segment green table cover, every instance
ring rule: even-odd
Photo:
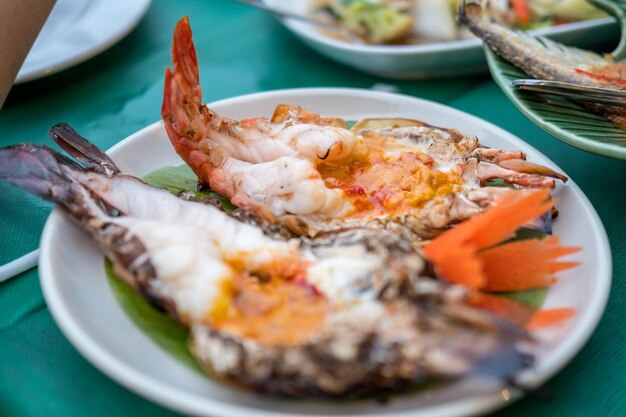
[[[170,45],[173,28],[179,18],[189,14],[199,55],[201,79],[206,102],[266,90],[307,87],[343,87],[370,88],[378,82],[394,83],[402,93],[439,102],[481,117],[523,138],[558,164],[582,189],[597,210],[609,235],[613,261],[613,286],[608,307],[596,331],[581,352],[545,386],[554,397],[548,402],[525,398],[493,414],[497,416],[524,417],[533,416],[626,416],[626,249],[626,163],[585,153],[557,141],[536,127],[515,109],[488,75],[441,80],[391,82],[363,74],[329,60],[307,48],[269,15],[225,0],[155,0],[142,22],[129,36],[112,48],[87,62],[53,76],[15,87],[0,114],[0,147],[22,142],[50,145],[47,129],[57,122],[67,122],[100,147],[106,149],[134,132],[159,119],[164,68],[170,64]],[[46,416],[51,417],[130,415],[172,416],[176,414],[136,395],[109,379],[79,355],[60,332],[46,307],[38,282],[38,271],[34,269],[0,285],[0,417]],[[37,248],[42,228],[51,206],[0,181],[0,265]]]

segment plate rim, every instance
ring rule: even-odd
[[[210,413],[215,416],[254,415],[263,417],[292,416],[299,415],[287,412],[263,410],[207,398],[199,402],[195,396],[161,381],[145,376],[138,370],[127,367],[111,353],[99,347],[96,341],[80,328],[62,301],[52,269],[53,262],[50,253],[54,236],[62,215],[59,209],[55,208],[45,223],[41,241],[39,272],[43,294],[51,314],[64,335],[71,343],[91,364],[118,383],[152,401],[176,411],[198,415],[206,415],[208,402],[210,405]],[[548,380],[575,356],[586,343],[597,326],[607,304],[612,277],[612,260],[608,238],[601,219],[582,190],[572,181],[568,185],[577,196],[595,224],[592,229],[599,247],[599,253],[604,259],[598,265],[606,278],[598,288],[587,312],[577,327],[571,330],[572,334],[559,348],[565,352],[550,364],[536,382],[537,386]],[[365,98],[386,98],[392,101],[403,100],[415,101],[468,118],[474,122],[488,127],[498,134],[506,136],[514,144],[521,143],[555,166],[547,157],[523,140],[492,123],[457,109],[431,101],[410,96],[359,89],[333,88],[303,88],[271,91],[240,96],[209,103],[213,106],[236,104],[240,102],[271,97],[308,96],[322,96],[330,94],[342,94]],[[422,410],[428,417],[465,416],[492,411],[507,404],[498,393],[491,395],[474,396],[451,403],[439,404]],[[114,153],[139,136],[162,129],[162,121],[157,121],[130,135],[109,149],[106,153]],[[417,408],[387,413],[391,416],[406,416],[415,415]],[[519,391],[512,399],[521,397]],[[316,417],[313,413],[305,417]]]
[[[539,114],[527,107],[516,91],[510,86],[508,80],[498,69],[498,60],[502,60],[487,46],[483,46],[489,70],[493,79],[510,101],[514,104],[517,109],[536,125],[556,139],[571,146],[584,151],[595,154],[616,159],[626,160],[626,146],[622,146],[614,144],[601,142],[575,134],[566,131],[550,122],[544,121]]]
[[[125,18],[116,19],[117,25],[117,30],[109,33],[99,42],[92,43],[91,46],[85,45],[81,48],[77,48],[73,50],[62,59],[57,59],[51,64],[42,63],[34,65],[32,69],[27,68],[28,62],[28,54],[22,64],[13,85],[17,85],[43,78],[60,72],[86,61],[108,49],[119,42],[124,38],[136,27],[147,12],[153,0],[118,0],[114,3],[109,0],[104,0],[103,2],[109,10],[115,11],[115,7],[121,4],[136,3],[135,14],[128,16],[125,12],[121,15]],[[75,25],[70,31],[63,33],[63,37],[77,29]],[[92,4],[91,0],[86,3]],[[119,16],[118,12],[115,16]]]

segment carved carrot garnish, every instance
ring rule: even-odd
[[[525,326],[526,330],[536,330],[540,328],[556,325],[571,317],[576,313],[574,309],[570,308],[559,308],[557,309],[546,309],[537,311],[535,314]]]
[[[578,266],[578,262],[558,261],[561,257],[577,252],[581,248],[562,246],[557,236],[551,236],[544,239],[534,239],[506,242],[520,227],[551,209],[553,204],[548,191],[544,189],[520,196],[513,193],[504,197],[498,205],[442,234],[424,248],[424,253],[434,264],[440,277],[452,283],[462,285],[476,291],[470,299],[470,303],[519,325],[526,324],[527,329],[533,329],[554,324],[574,315],[574,309],[535,310],[523,306],[516,302],[484,293],[485,292],[500,292],[521,291],[548,286],[556,281],[555,273]]]
[[[497,317],[520,327],[524,327],[535,314],[536,310],[529,306],[520,302],[504,297],[486,293],[478,292],[474,292],[468,299],[468,303],[472,306],[488,312]]]
[[[536,288],[543,288],[557,281],[554,273],[578,266],[579,262],[566,262],[558,261],[557,258],[579,251],[577,247],[562,247],[557,236],[551,236],[545,239],[532,239],[512,242],[485,250],[479,253],[486,279],[484,290],[498,292],[521,291]]]
[[[499,318],[517,326],[533,331],[542,328],[556,325],[570,318],[576,314],[575,309],[571,308],[536,309],[521,302],[504,297],[482,292],[474,292],[468,299],[468,304],[486,311]]]
[[[526,329],[533,330],[558,323],[576,314],[574,309],[566,308],[535,311],[517,302],[485,293],[519,291],[546,287],[556,282],[555,273],[578,266],[578,262],[560,262],[559,258],[580,251],[579,247],[562,246],[557,236],[550,236],[544,239],[531,239],[501,243],[514,236],[520,227],[551,209],[553,204],[548,190],[544,189],[520,196],[518,192],[507,195],[496,206],[442,234],[424,248],[424,255],[434,263],[439,275],[452,283],[462,285],[476,291],[469,299],[469,303],[517,325],[525,325]]]
[[[577,262],[560,262],[558,258],[577,252],[581,248],[561,246],[558,237],[549,237],[545,239],[532,239],[501,244],[505,240],[514,236],[515,231],[528,222],[550,210],[553,204],[548,190],[541,190],[520,196],[513,193],[504,197],[498,205],[442,234],[425,247],[424,253],[435,265],[441,277],[453,283],[463,285],[472,289],[488,291],[519,291],[547,286],[556,281],[554,273],[577,266]]]

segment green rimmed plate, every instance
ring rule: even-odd
[[[582,150],[608,157],[626,160],[626,132],[609,120],[590,112],[572,101],[556,96],[520,91],[511,84],[513,80],[529,77],[524,72],[497,55],[486,45],[484,47],[490,72],[505,94],[522,113],[538,126],[559,140]],[[623,34],[626,26],[626,2],[622,0],[590,0],[590,2],[606,10],[618,19]],[[622,36],[620,44],[612,55],[618,60],[626,58],[626,37]]]

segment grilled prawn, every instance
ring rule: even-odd
[[[452,224],[474,216],[495,203],[504,195],[511,192],[524,193],[526,188],[553,188],[556,179],[567,180],[563,176],[547,168],[526,161],[523,152],[489,149],[481,146],[476,137],[466,136],[453,129],[444,129],[407,119],[373,119],[361,121],[349,130],[344,120],[324,117],[291,105],[278,105],[271,119],[255,118],[237,121],[225,118],[203,105],[196,55],[186,17],[176,26],[173,43],[173,70],[166,69],[162,116],[168,135],[176,151],[198,176],[200,182],[228,198],[235,205],[258,214],[268,221],[287,225],[295,234],[313,237],[331,231],[357,227],[389,229],[415,241],[436,236]],[[487,186],[487,181],[499,177],[517,189],[506,189]]]
[[[77,161],[71,160],[46,147],[19,145],[0,150],[0,177],[45,199],[58,203],[90,234],[113,264],[116,272],[136,290],[190,328],[190,350],[201,365],[221,377],[260,391],[298,396],[334,396],[359,394],[379,389],[414,385],[434,376],[455,377],[483,370],[505,380],[529,364],[515,346],[525,338],[524,333],[467,304],[465,291],[430,277],[430,265],[409,243],[385,231],[357,230],[334,234],[309,242],[293,239],[272,239],[253,226],[243,223],[212,206],[199,202],[185,200],[121,172],[108,157],[65,126],[56,126],[50,133]]]

